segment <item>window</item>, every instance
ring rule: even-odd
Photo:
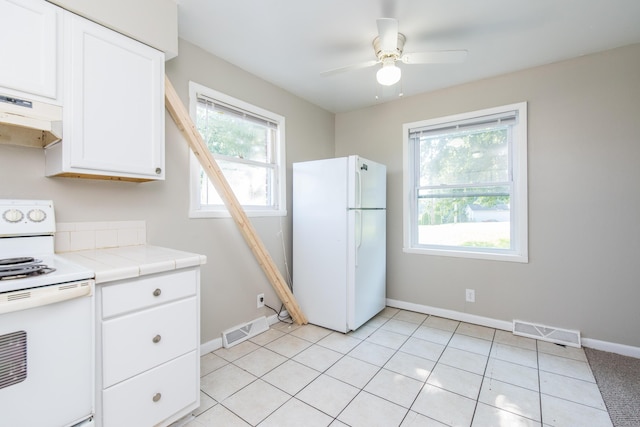
[[[404,252],[527,262],[527,149],[526,102],[511,105],[436,119],[405,124],[403,128],[404,138],[404,188],[405,192],[404,221]]]
[[[248,216],[263,216],[286,215],[285,193],[284,118],[280,116],[192,82],[190,82],[190,114],[196,126],[233,191]],[[191,160],[191,190],[190,217],[202,217],[230,216],[217,192],[197,160],[192,153]]]

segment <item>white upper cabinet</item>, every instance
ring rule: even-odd
[[[164,179],[164,53],[69,12],[64,12],[63,60],[64,76],[63,140],[46,149],[46,176],[62,176],[140,181]]]
[[[29,98],[58,104],[62,101],[58,81],[60,77],[59,50],[59,42],[61,31],[62,10],[42,0],[0,0],[0,16],[2,20],[0,28],[0,93],[20,98],[28,94]]]

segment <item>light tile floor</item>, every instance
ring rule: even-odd
[[[187,427],[218,426],[309,426],[385,426],[488,426],[492,427],[507,426],[612,426],[610,419],[583,350],[516,336],[509,332],[393,308],[388,308],[356,331],[345,335],[312,325],[301,326],[279,323],[252,339],[228,349],[222,348],[201,357],[201,405]]]

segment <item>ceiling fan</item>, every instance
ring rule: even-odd
[[[467,55],[467,50],[456,50],[434,51],[402,54],[406,39],[405,35],[398,32],[398,20],[391,18],[377,18],[378,35],[373,41],[374,52],[377,59],[330,70],[320,73],[323,77],[343,72],[370,67],[379,63],[383,64],[376,74],[377,81],[382,85],[389,86],[399,82],[401,75],[401,69],[395,65],[397,60],[407,64],[462,63]]]

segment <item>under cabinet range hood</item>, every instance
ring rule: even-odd
[[[7,96],[0,93],[0,143],[5,144],[38,147],[43,147],[62,140],[62,107],[60,106],[37,101]]]

